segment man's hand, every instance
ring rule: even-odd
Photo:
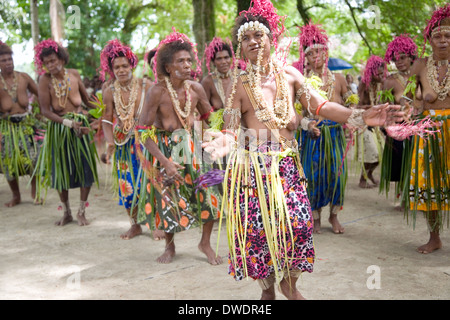
[[[366,110],[363,114],[363,118],[365,123],[369,126],[387,126],[392,125],[397,122],[400,122],[404,120],[405,112],[400,110],[403,108],[399,105],[389,105],[387,102],[386,104],[374,106]]]
[[[221,158],[227,155],[232,149],[235,142],[234,137],[230,134],[219,132],[210,132],[206,131],[204,137],[207,141],[202,143],[202,146],[205,151],[210,154],[211,160],[215,161],[216,160]]]
[[[313,139],[318,139],[316,138],[320,137],[321,133],[320,129],[316,126],[317,124],[318,123],[314,120],[313,120],[308,123],[308,131]]]

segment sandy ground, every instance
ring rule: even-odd
[[[227,273],[227,265],[211,266],[197,249],[200,233],[199,229],[193,229],[176,235],[177,256],[171,264],[161,265],[154,260],[162,253],[164,242],[153,240],[148,229],[144,229],[144,234],[131,240],[123,240],[118,236],[130,226],[124,211],[111,196],[109,167],[99,163],[100,187],[92,189],[86,214],[91,224],[81,228],[75,221],[63,227],[58,227],[53,224],[63,213],[57,210],[59,203],[57,192],[49,190],[45,206],[34,206],[27,188],[27,178],[21,178],[22,202],[19,206],[7,208],[2,205],[10,199],[9,189],[3,178],[0,183],[0,298],[8,300],[25,299],[47,299],[51,300],[68,299],[108,299],[233,300],[257,300],[260,296],[259,285],[252,280],[234,281]],[[350,174],[345,205],[339,220],[345,225],[346,231],[342,236],[333,234],[325,216],[322,222],[322,233],[314,237],[317,256],[313,274],[303,274],[298,283],[298,288],[307,299],[318,300],[327,299],[364,300],[392,299],[397,300],[450,299],[450,239],[448,228],[441,235],[444,248],[428,255],[418,254],[415,248],[429,240],[424,218],[420,217],[414,230],[403,218],[403,213],[394,210],[394,200],[378,194],[377,189],[362,190],[357,187],[358,176]],[[216,225],[212,238],[213,244],[219,243],[219,254],[226,259],[227,245],[224,227],[218,239],[219,226]],[[70,194],[72,209],[75,213],[78,206],[79,191],[75,188]]]

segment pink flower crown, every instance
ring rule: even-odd
[[[47,39],[38,43],[34,48],[35,53],[34,58],[34,62],[36,69],[37,73],[40,75],[47,73],[44,69],[43,62],[40,57],[41,54],[44,49],[51,48],[52,48],[57,54],[59,50],[59,46],[58,43],[51,39]]]
[[[124,56],[128,59],[132,69],[136,68],[138,62],[138,58],[132,51],[129,47],[121,43],[118,39],[113,39],[115,40],[110,40],[101,52],[100,57],[100,64],[101,68],[100,73],[100,79],[105,82],[105,76],[107,72],[111,78],[115,78],[114,72],[110,66],[109,61],[113,62],[115,58]]]

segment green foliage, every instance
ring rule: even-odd
[[[305,17],[311,18],[312,22],[322,24],[333,43],[329,56],[345,59],[354,65],[357,72],[362,67],[370,54],[384,56],[387,45],[396,35],[407,33],[414,37],[421,53],[423,42],[422,32],[434,9],[445,4],[447,0],[400,0],[396,1],[374,0],[280,0],[273,1],[280,15],[286,16],[285,24],[288,36],[294,39],[298,37],[298,27],[304,24]],[[146,51],[156,46],[159,41],[171,32],[173,26],[195,40],[193,29],[194,17],[193,0],[60,0],[66,12],[66,21],[73,13],[66,11],[71,4],[80,7],[80,29],[65,28],[65,35],[70,55],[70,61],[68,67],[78,69],[83,76],[91,77],[95,75],[99,66],[99,53],[108,40],[117,38],[132,46],[143,64],[142,59]],[[0,37],[9,44],[22,43],[31,38],[30,0],[0,0]],[[238,10],[248,9],[249,0],[223,0],[214,2],[215,27],[215,35],[224,38],[232,38],[230,33]],[[40,0],[38,6],[40,40],[51,37],[49,6],[50,1]],[[289,61],[298,60],[298,45],[295,41],[291,47]],[[378,21],[374,8],[379,8]],[[199,47],[200,56],[205,48]],[[428,45],[425,54],[430,53]]]

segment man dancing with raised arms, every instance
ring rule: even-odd
[[[94,182],[98,184],[98,179],[96,162],[97,154],[87,118],[80,113],[82,101],[88,108],[96,108],[91,103],[78,71],[65,68],[69,60],[69,56],[65,49],[52,40],[48,39],[37,44],[35,48],[35,64],[38,72],[41,76],[39,82],[39,101],[42,115],[49,120],[45,136],[36,167],[35,174],[41,178],[38,184],[39,193],[50,186],[58,191],[63,211],[63,217],[54,224],[63,226],[73,220],[69,203],[69,188],[80,188],[80,202],[77,217],[79,226],[84,226],[90,224],[84,215],[91,187]]]
[[[223,195],[227,210],[226,214],[230,248],[229,272],[237,280],[249,277],[259,280],[262,290],[261,299],[275,299],[274,285],[279,282],[281,292],[289,299],[303,299],[295,285],[301,271],[312,272],[315,255],[312,238],[313,223],[310,206],[307,197],[305,177],[300,163],[295,133],[300,121],[300,116],[296,114],[293,104],[296,98],[312,113],[342,123],[346,122],[355,127],[363,127],[367,125],[384,125],[388,119],[395,120],[404,113],[387,111],[400,108],[381,104],[367,110],[351,110],[336,103],[327,101],[314,91],[304,86],[304,78],[298,70],[291,66],[286,67],[271,54],[271,46],[277,44],[277,38],[283,30],[282,22],[271,1],[254,1],[249,11],[240,12],[233,30],[233,39],[237,44],[236,58],[240,59],[240,50],[248,61],[246,72],[238,74],[235,66],[235,78],[228,97],[224,118],[226,131],[208,133],[212,141],[202,143],[205,149],[215,160],[229,154],[226,176],[227,187]],[[245,132],[245,141],[254,140],[254,144],[235,145],[241,142],[238,133],[240,129]],[[266,140],[273,135],[277,140]]]
[[[1,143],[0,150],[1,154],[0,163],[0,168],[7,180],[12,193],[12,199],[4,205],[8,207],[13,207],[21,202],[21,198],[19,186],[19,176],[24,175],[28,175],[32,176],[34,167],[36,163],[38,155],[38,147],[34,138],[34,126],[37,120],[31,114],[29,109],[29,99],[28,92],[38,97],[38,89],[36,83],[28,74],[14,70],[13,52],[7,44],[0,41],[0,112],[3,114],[0,120],[0,131]],[[39,198],[36,198],[36,177],[32,177],[31,186],[31,195],[35,203],[40,203]]]
[[[200,83],[190,80],[193,61],[198,59],[194,46],[187,36],[175,30],[161,42],[156,53],[156,69],[153,73],[158,75],[158,82],[148,91],[139,124],[140,140],[149,152],[150,163],[145,159],[140,159],[145,169],[157,167],[156,173],[147,171],[143,181],[143,186],[139,202],[140,207],[147,215],[146,221],[150,227],[164,230],[166,245],[164,253],[156,260],[161,263],[170,263],[175,255],[174,233],[188,229],[199,221],[202,225],[202,236],[198,247],[206,256],[210,264],[216,265],[222,263],[221,257],[216,255],[210,244],[210,238],[214,222],[217,217],[220,194],[209,189],[196,188],[195,183],[204,165],[194,154],[193,132],[194,124],[194,112],[196,108],[202,119],[207,119],[212,108]]]
[[[208,45],[205,50],[204,57],[206,61],[206,66],[209,74],[201,81],[209,101],[215,111],[224,108],[225,104],[225,95],[229,86],[231,83],[231,69],[233,62],[234,55],[230,44],[219,38],[215,37]],[[211,63],[214,68],[216,70],[211,70]]]
[[[105,81],[105,73],[109,74],[111,80],[103,92],[103,100],[106,105],[102,120],[102,124],[106,140],[108,144],[107,153],[114,153],[114,165],[113,174],[120,198],[120,204],[124,206],[128,214],[131,225],[130,229],[121,235],[121,239],[130,239],[142,233],[141,227],[137,222],[137,205],[141,179],[140,162],[134,149],[135,145],[134,129],[142,110],[146,91],[150,88],[152,82],[134,77],[133,72],[137,65],[138,59],[131,49],[116,39],[108,42],[100,54],[101,72],[101,79]],[[117,123],[113,124],[113,119],[117,119]],[[107,155],[101,159],[107,159]]]

